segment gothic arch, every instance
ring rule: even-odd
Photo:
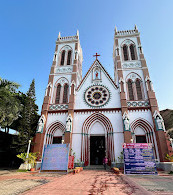
[[[82,137],[81,154],[81,161],[83,161],[86,167],[89,163],[89,145],[90,129],[92,126],[96,121],[101,123],[105,128],[105,134],[107,145],[106,143],[107,151],[107,155],[109,162],[114,162],[115,160],[114,147],[114,143],[113,128],[111,123],[109,119],[104,115],[101,113],[97,112],[92,114],[84,121],[82,128]]]
[[[130,46],[131,44],[136,45],[135,42],[130,39],[126,39],[121,43],[121,47],[123,47],[123,45],[125,45]]]
[[[67,78],[63,77],[59,78],[55,83],[54,87],[55,87],[59,84],[57,83],[60,83],[62,87],[64,85],[64,83],[68,83],[69,85],[69,82]]]
[[[125,81],[126,79],[126,82],[129,78],[130,79],[134,81],[137,79],[141,80],[142,82],[142,79],[140,75],[134,72],[130,72],[126,77]],[[133,77],[133,75],[134,75],[134,76]]]
[[[138,126],[139,127],[145,132],[147,143],[152,143],[155,157],[157,159],[159,159],[158,147],[157,146],[156,137],[153,126],[147,121],[141,118],[139,118],[135,120],[131,123],[131,131],[134,136],[135,134],[135,130]]]
[[[61,52],[64,50],[72,50],[72,47],[69,45],[65,45],[60,49],[60,53]]]
[[[70,62],[71,64],[71,59],[73,51],[72,47],[70,45],[66,45],[62,47],[59,52],[59,65],[62,66],[67,65],[67,59],[68,57],[67,58],[68,52],[69,51],[71,51]],[[63,63],[61,62],[62,60],[62,52],[64,52]]]
[[[129,95],[129,88],[128,83],[131,79],[132,83],[132,85],[134,100],[144,100],[144,88],[143,84],[142,79],[137,73],[133,72],[129,73],[126,77],[125,81],[126,81],[127,97],[128,100],[132,100]],[[135,82],[139,81],[139,84],[140,85],[135,85],[138,84],[138,83]]]
[[[44,143],[47,145],[48,144],[52,144],[53,140],[53,137],[56,131],[59,130],[62,132],[63,135],[65,131],[65,125],[61,122],[57,120],[58,121],[56,121],[52,123],[46,128],[45,139]]]
[[[121,48],[122,58],[124,61],[131,60],[129,61],[133,60],[137,60],[137,51],[135,42],[129,39],[124,40],[121,44]],[[126,49],[124,48],[126,45]]]
[[[53,94],[52,103],[55,103],[56,102],[57,88],[59,84],[61,87],[60,96],[59,103],[62,103],[62,101],[64,90],[64,86],[66,83],[69,87],[69,81],[64,77],[59,78],[55,83],[54,86]]]

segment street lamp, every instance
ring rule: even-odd
[[[28,160],[29,152],[30,148],[31,140],[29,140],[28,149],[27,150],[26,163],[27,164],[26,169],[28,169]]]

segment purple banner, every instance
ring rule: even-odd
[[[147,144],[148,143],[132,143],[126,144],[128,143],[124,143],[123,147],[124,157],[124,173],[127,174],[157,174],[155,161],[153,153],[152,145],[151,143]]]
[[[68,165],[69,149],[69,145],[67,144],[50,144],[45,146],[44,151],[42,163],[41,170],[63,170],[67,171],[68,169]]]

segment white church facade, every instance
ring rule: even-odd
[[[123,143],[152,143],[155,158],[158,162],[165,161],[164,156],[169,152],[165,135],[164,123],[159,111],[155,94],[146,63],[143,52],[140,39],[140,35],[136,26],[133,30],[119,31],[115,28],[113,48],[114,78],[111,77],[97,58],[97,52],[95,60],[84,77],[82,79],[82,65],[83,57],[79,37],[79,31],[75,36],[63,37],[59,34],[56,44],[55,52],[43,103],[41,116],[38,127],[35,139],[34,152],[39,152],[42,154],[44,146],[48,144],[65,143],[70,143],[71,153],[75,153],[75,161],[82,162],[85,166],[102,164],[103,156],[107,156],[109,163],[119,162],[123,148]]]

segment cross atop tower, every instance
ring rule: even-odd
[[[93,55],[93,57],[97,57],[95,58],[98,59],[96,58],[101,55],[97,54],[97,51],[95,55]]]

